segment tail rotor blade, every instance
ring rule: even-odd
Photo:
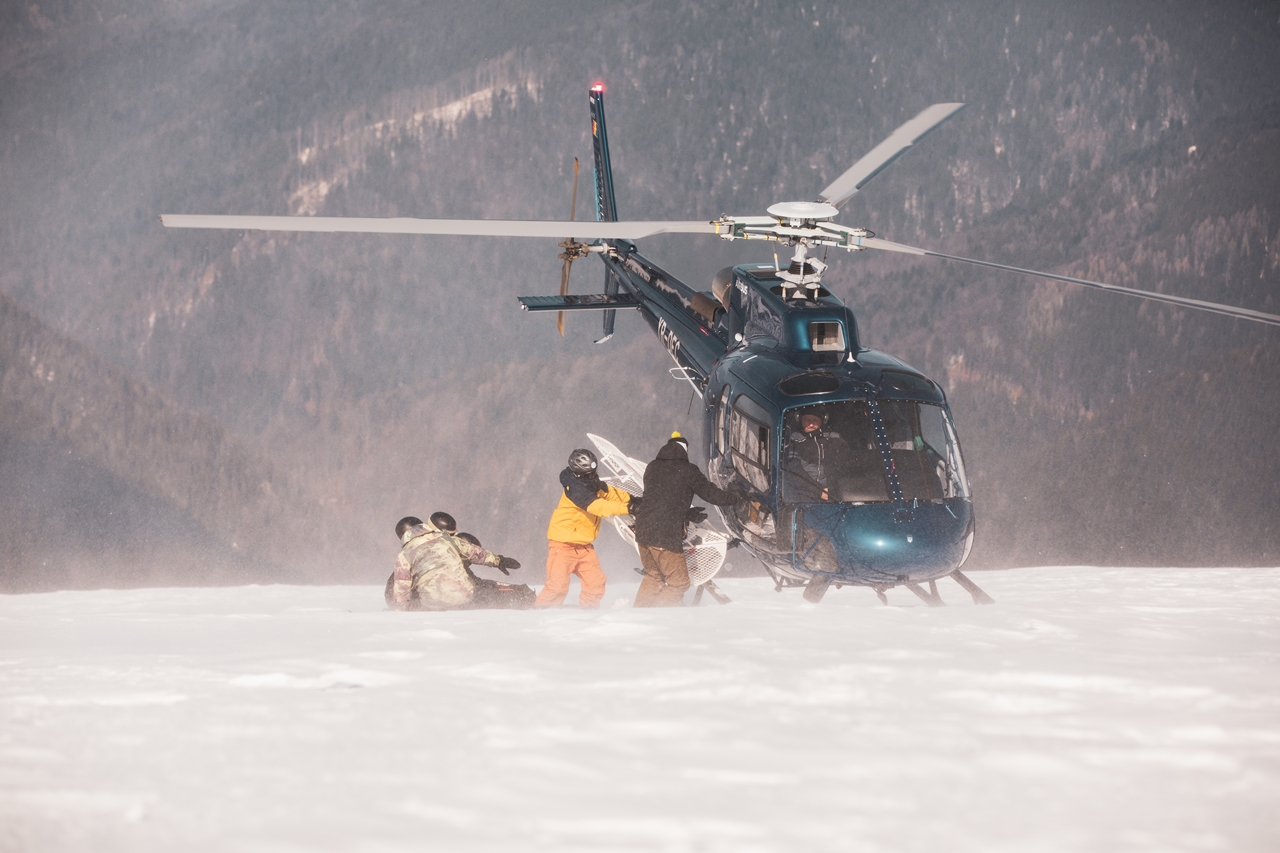
[[[572,262],[571,258],[565,258],[563,263],[560,290],[559,292],[561,297],[568,296],[568,286],[570,270]],[[560,336],[564,337],[565,312],[560,310],[557,314],[557,326]]]
[[[573,187],[572,192],[570,221],[576,220],[576,203],[578,186],[579,168],[579,159],[575,156],[573,170]]]
[[[568,285],[570,270],[573,258],[573,247],[575,243],[572,237],[568,237],[561,245],[567,250],[560,256],[564,258],[560,288],[560,297],[568,296]],[[579,171],[579,160],[576,156],[574,159],[570,222],[576,220],[576,205]],[[560,310],[557,314],[557,327],[560,337],[564,337],[565,312]]]

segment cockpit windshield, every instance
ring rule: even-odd
[[[904,400],[881,400],[879,404],[895,469],[905,500],[933,501],[957,497],[969,497],[970,493],[959,445],[950,417],[941,406]]]
[[[882,448],[877,438],[871,403],[862,399],[795,408],[785,414],[781,449],[783,502],[795,504],[827,501],[853,503],[887,502],[892,499]],[[877,407],[884,426],[886,447],[905,500],[936,501],[970,494],[953,425],[942,406],[907,400],[880,400]]]

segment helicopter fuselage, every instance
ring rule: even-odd
[[[974,515],[960,449],[944,392],[935,382],[896,358],[860,345],[855,316],[840,300],[819,288],[798,299],[770,266],[744,265],[721,271],[714,292],[697,292],[643,257],[627,241],[612,241],[602,254],[608,271],[606,291],[632,300],[676,365],[672,372],[689,381],[702,400],[704,432],[701,450],[710,478],[723,488],[738,485],[752,497],[750,504],[720,510],[725,524],[779,582],[804,583],[823,575],[835,583],[882,588],[943,578],[963,564],[973,543]]]

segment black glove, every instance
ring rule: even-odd
[[[505,556],[499,556],[497,568],[505,575],[509,575],[509,570],[518,569],[522,566],[518,561],[513,558]]]
[[[707,519],[707,514],[705,508],[697,506],[693,506],[686,511],[685,518],[686,523],[699,524]]]
[[[628,514],[635,515],[642,504],[643,498],[639,496],[633,496],[629,499],[628,506]]]

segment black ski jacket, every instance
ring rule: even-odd
[[[683,550],[685,517],[695,495],[714,505],[723,506],[734,504],[738,496],[734,493],[720,489],[710,482],[693,463],[689,462],[686,450],[681,443],[673,439],[667,442],[645,470],[643,499],[636,513],[635,536],[638,544],[676,551]]]

